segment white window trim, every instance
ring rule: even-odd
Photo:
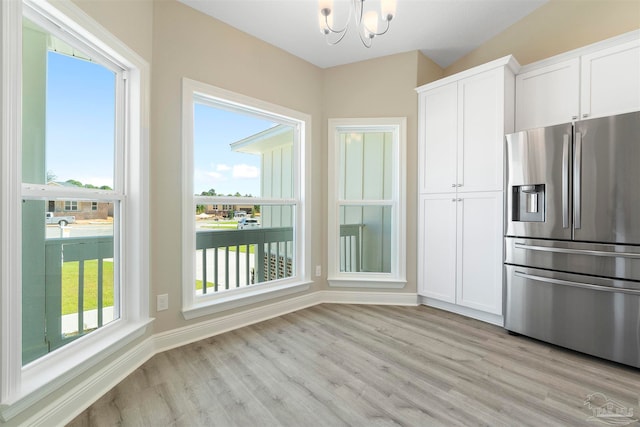
[[[328,124],[328,231],[328,282],[331,287],[384,288],[394,289],[403,288],[407,284],[406,277],[406,117],[401,117],[390,118],[353,118],[329,119]],[[393,149],[394,174],[392,183],[394,198],[390,201],[373,200],[353,201],[339,200],[339,174],[337,169],[340,160],[338,147],[339,139],[339,133],[346,130],[361,131],[392,131],[397,141]],[[371,273],[367,272],[351,273],[339,272],[339,232],[339,209],[340,205],[390,205],[394,207],[394,212],[392,222],[393,232],[391,254],[391,273]]]
[[[310,115],[183,77],[182,88],[183,93],[182,102],[182,207],[182,240],[183,244],[182,261],[183,270],[182,287],[182,314],[185,319],[191,319],[307,290],[311,286],[310,269],[311,260],[310,207],[306,206],[310,189],[311,164],[310,159],[311,119]],[[195,223],[192,219],[195,211],[193,180],[193,149],[194,101],[201,102],[206,99],[211,100],[212,105],[218,102],[230,106],[237,106],[239,111],[252,110],[290,123],[299,130],[300,143],[295,152],[297,160],[294,164],[294,179],[297,184],[297,197],[292,200],[260,200],[268,203],[283,204],[294,203],[296,207],[295,249],[296,253],[296,277],[276,280],[263,284],[230,290],[217,294],[196,297],[194,288],[195,278],[195,258],[192,251],[195,246]],[[242,197],[227,200],[231,203],[238,202],[242,203]],[[218,205],[226,203],[224,197],[219,197]]]
[[[124,183],[115,182],[116,189],[119,184],[128,199],[122,210],[123,222],[120,231],[124,256],[121,263],[124,283],[121,318],[27,365],[22,367],[21,298],[21,195],[37,190],[36,186],[27,185],[24,189],[21,183],[21,148],[17,141],[21,141],[22,24],[23,2],[17,1],[0,2],[2,29],[1,88],[2,108],[0,119],[2,143],[0,158],[1,181],[0,186],[0,233],[2,248],[0,262],[1,279],[0,288],[0,403],[0,418],[5,420],[17,414],[143,334],[150,322],[148,310],[149,293],[148,224],[146,217],[148,202],[148,121],[149,65],[126,45],[116,38],[70,1],[23,0],[33,9],[51,17],[55,22],[60,23],[75,37],[94,45],[128,70],[126,76],[130,84],[126,94],[128,109],[125,120],[126,138],[126,164],[122,165],[128,180]],[[90,192],[74,192],[62,191],[58,196],[73,195],[91,199]],[[100,199],[114,196],[113,192],[92,190]],[[117,161],[125,157],[125,152],[116,153]]]

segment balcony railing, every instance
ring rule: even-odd
[[[45,250],[46,334],[50,351],[97,328],[101,327],[105,323],[104,314],[104,260],[112,259],[114,254],[113,236],[93,237],[57,238],[45,239]],[[77,286],[77,307],[76,314],[77,328],[73,327],[63,330],[62,300],[63,296],[63,263],[78,262],[78,269]],[[87,324],[85,317],[85,296],[86,292],[85,279],[85,267],[86,261],[97,260],[96,289],[97,306],[96,311],[97,319]],[[114,315],[109,318],[107,322],[116,317],[117,310],[113,309]],[[114,303],[118,299],[114,296]]]
[[[196,232],[196,248],[197,254],[200,258],[198,265],[201,270],[199,275],[202,281],[202,293],[215,292],[292,276],[294,267],[293,262],[294,256],[293,227],[280,227],[278,228],[260,228],[244,230],[204,230]]]

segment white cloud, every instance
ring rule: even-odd
[[[225,164],[218,164],[216,167],[216,171],[219,172],[223,172],[230,171],[231,169],[231,167]]]
[[[260,177],[260,172],[259,168],[254,166],[243,164],[238,164],[233,166],[233,171],[232,176],[236,179],[254,179]]]
[[[205,175],[211,178],[215,181],[226,181],[226,177],[222,174],[217,172],[212,171],[210,172],[206,172]]]

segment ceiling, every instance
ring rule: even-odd
[[[333,46],[328,45],[318,26],[319,5],[317,0],[179,0],[183,3],[282,49],[319,67],[325,68],[408,51],[419,50],[444,68],[505,29],[548,1],[544,0],[397,0],[397,11],[388,34],[374,38],[372,49],[365,48],[354,31],[350,30],[340,44]],[[334,26],[343,25],[347,18],[349,0],[335,0]],[[366,0],[365,9],[379,10],[379,0]]]

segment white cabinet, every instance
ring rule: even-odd
[[[519,66],[512,57],[506,57],[419,88],[419,172],[418,291],[423,303],[498,324],[502,323],[503,204],[504,135],[513,131],[514,120],[515,80],[514,73]]]
[[[530,129],[564,123],[579,119],[579,98],[580,88],[578,79],[580,63],[579,58],[574,58],[566,61],[536,69],[516,76],[516,130]]]
[[[505,67],[499,67],[429,89],[420,89],[420,148],[419,152],[421,168],[419,176],[421,193],[439,193],[456,191],[500,191],[503,185],[503,142],[504,134],[513,130],[512,108],[513,88],[513,73]],[[511,112],[505,114],[505,108]]]
[[[429,298],[497,315],[502,315],[502,208],[503,196],[501,192],[479,192],[475,193],[452,193],[423,195],[420,199],[420,214],[423,226],[419,241],[420,252],[419,267],[419,294]]]
[[[419,202],[419,215],[421,219],[421,231],[419,235],[419,250],[418,293],[422,295],[451,303],[456,303],[456,269],[457,197],[456,193],[437,194],[421,195]]]
[[[581,118],[601,117],[640,110],[640,41],[634,41],[586,55],[581,58]]]
[[[516,76],[516,130],[536,128],[565,123],[581,119],[601,117],[640,110],[640,39],[636,36],[631,40],[613,44],[608,40],[604,49],[600,43],[563,56],[557,60],[553,59],[546,60],[540,64],[532,64],[526,67],[526,71]],[[625,35],[624,40],[630,37]]]
[[[420,159],[421,166],[419,175],[420,183],[420,191],[435,193],[450,192],[456,184],[457,178],[457,130],[458,126],[457,107],[458,102],[457,93],[457,81],[434,89],[421,95],[419,107],[424,125],[420,130],[423,134],[419,139],[425,143],[421,144]]]

